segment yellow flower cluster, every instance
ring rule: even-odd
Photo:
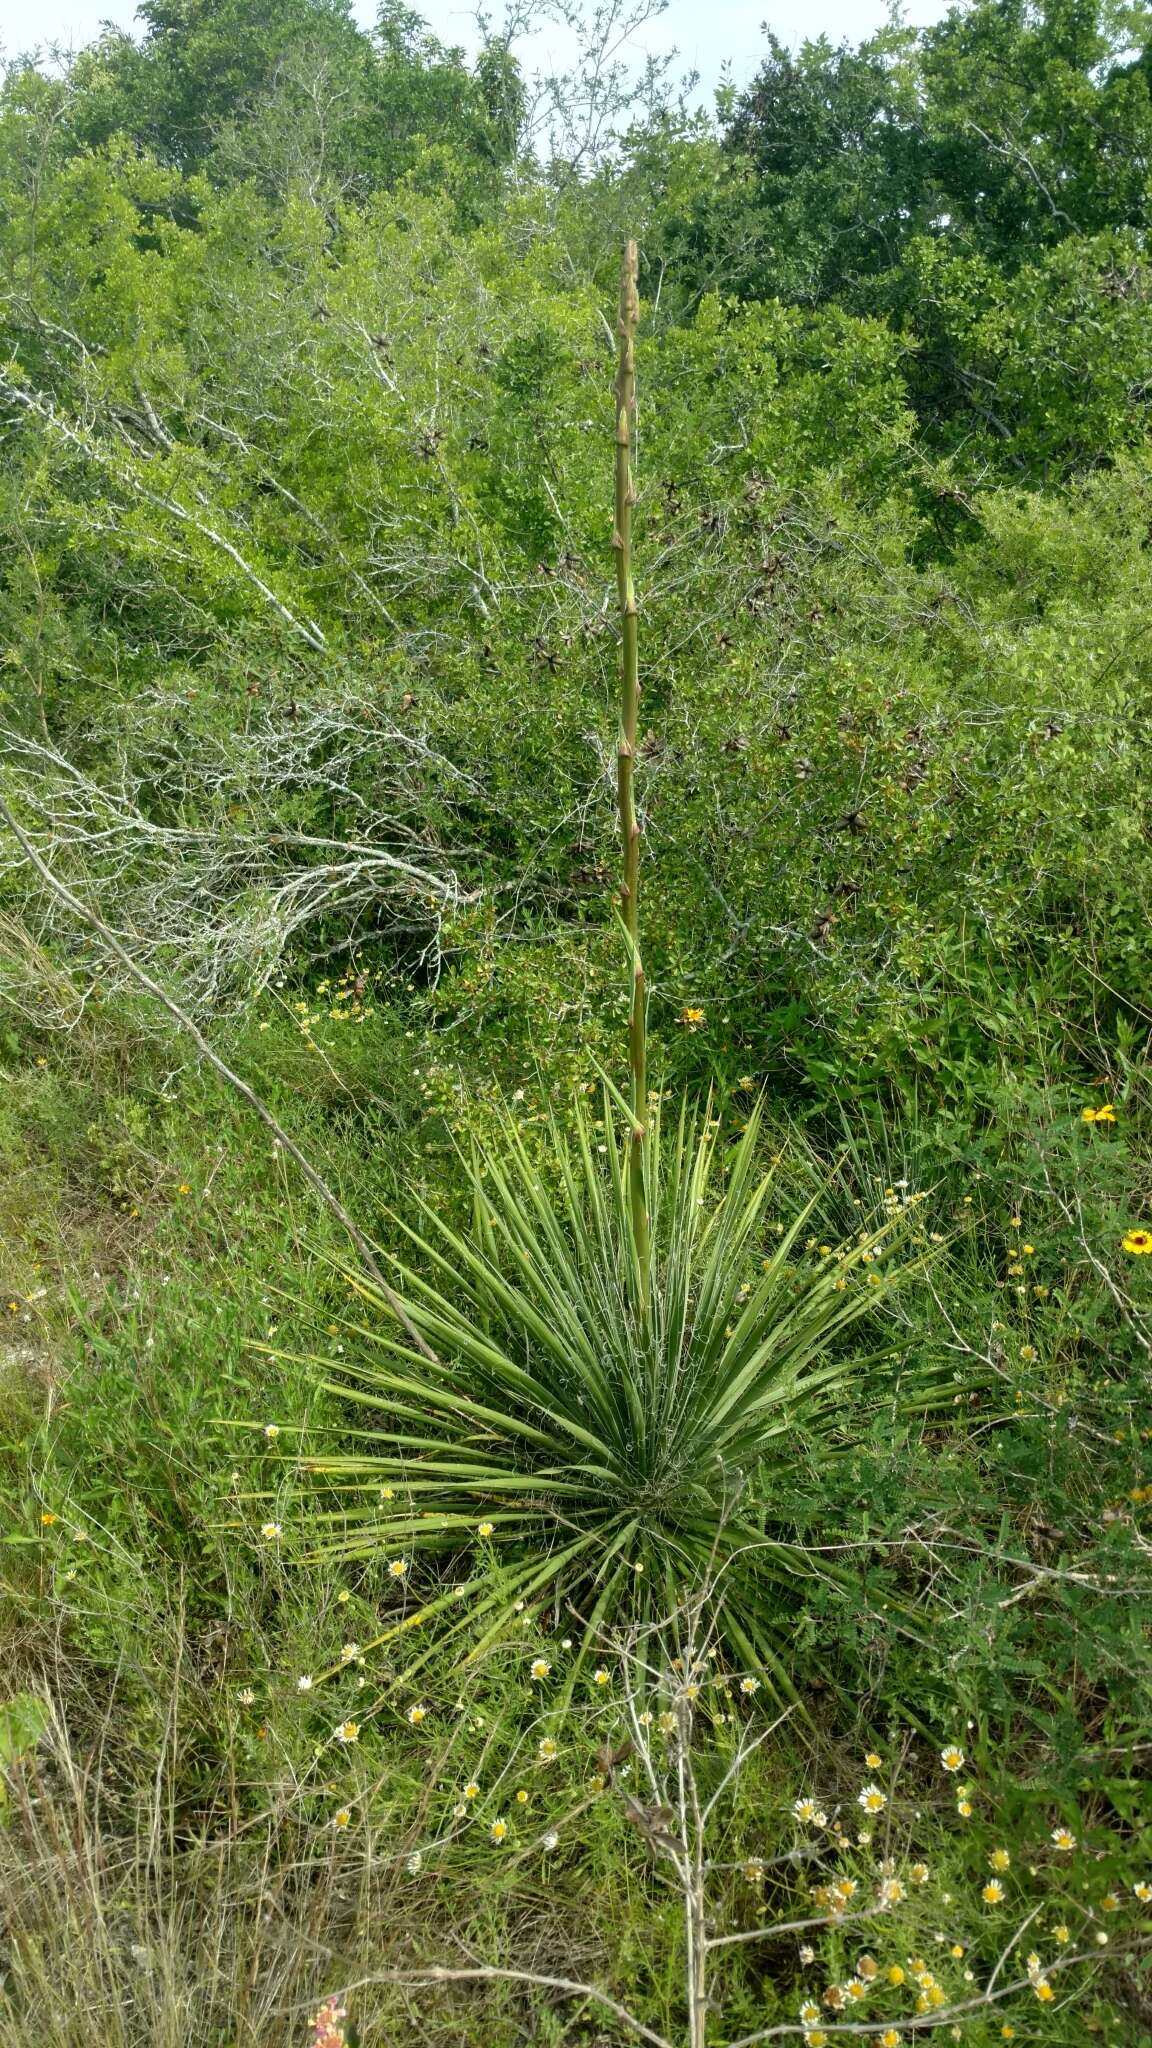
[[[914,2008],[917,2017],[932,2013],[948,2005],[948,1993],[920,1956],[908,1956],[905,1966],[898,1963],[882,1964],[871,1953],[865,1952],[858,1957],[853,1976],[848,1980],[828,1984],[821,1996],[821,2004],[834,2015],[860,2008],[874,1993],[902,1988],[910,1979],[918,1990]],[[800,2007],[800,2019],[809,2048],[818,2040],[827,2038],[818,2028],[822,2007],[809,1998]],[[882,2024],[875,2038],[878,2047],[895,2048],[902,2038],[896,2026]]]

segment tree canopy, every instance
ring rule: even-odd
[[[532,955],[496,943],[546,903],[590,963],[611,934],[600,842],[607,816],[588,746],[606,716],[602,392],[621,235],[638,233],[644,306],[639,528],[651,641],[644,802],[666,868],[651,943],[666,1018],[697,982],[723,987],[734,1042],[812,1078],[849,1058],[861,1074],[969,1057],[977,962],[988,1006],[1041,949],[1050,1020],[1094,1015],[1093,930],[1132,930],[1107,1000],[1133,1000],[1148,966],[1132,837],[1141,808],[1126,705],[1145,686],[1141,591],[1148,520],[1150,11],[1077,0],[977,0],[926,31],[893,27],[856,48],[769,43],[757,78],[705,117],[656,68],[629,78],[611,53],[627,18],[611,8],[585,22],[583,53],[564,79],[526,76],[510,21],[470,61],[392,3],[367,32],[331,0],[149,0],[139,41],[109,34],[67,66],[14,64],[0,96],[4,717],[36,755],[44,805],[62,804],[71,761],[96,820],[120,788],[133,820],[113,869],[119,886],[170,906],[166,945],[208,1001],[233,1000],[295,946],[328,944],[333,900],[313,872],[370,817],[403,915],[348,878],[363,930],[424,961],[435,929],[441,1002],[470,1013],[491,960],[498,1000],[539,1013]],[[1044,888],[1026,905],[1016,884],[1019,834],[1043,850]],[[182,831],[230,851],[188,880]],[[372,736],[338,776],[330,764],[351,716]],[[108,843],[75,822],[77,857]]]

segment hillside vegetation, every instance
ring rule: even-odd
[[[1148,592],[1152,539],[1152,9],[1084,0],[971,0],[925,31],[893,25],[859,47],[767,42],[755,81],[701,112],[668,57],[630,71],[627,0],[568,18],[577,55],[565,74],[529,76],[512,13],[468,59],[392,0],[366,32],[342,0],[145,0],[138,35],[8,62],[0,105],[0,2024],[43,2048],[376,2048],[405,2039],[447,2048],[750,2048],[754,2042],[1152,2045],[1152,1178]]]

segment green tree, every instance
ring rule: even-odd
[[[857,48],[807,43],[794,58],[772,38],[768,56],[748,91],[732,100],[724,145],[754,176],[758,203],[774,226],[775,260],[749,276],[744,289],[806,298],[851,293],[860,279],[899,266],[909,241],[921,234],[988,254],[1009,270],[1034,254],[1037,244],[1112,228],[1145,225],[1152,126],[1148,58],[1152,13],[1144,4],[1121,8],[1102,0],[979,0],[922,32],[893,28]]]
[[[925,127],[943,212],[933,231],[978,247],[1009,269],[1030,258],[1038,243],[1147,223],[1152,119],[1148,66],[1152,13],[1144,4],[1120,7],[1103,0],[984,0],[972,9],[954,9],[923,37],[922,64]]]
[[[102,148],[118,135],[165,165],[190,173],[203,170],[218,186],[248,179],[273,198],[301,188],[314,196],[367,195],[417,172],[426,184],[445,184],[465,195],[471,218],[499,192],[499,170],[514,154],[523,111],[517,64],[506,46],[490,43],[473,73],[459,49],[445,47],[428,32],[420,16],[395,0],[385,0],[372,33],[357,27],[349,0],[146,0],[142,41],[111,30],[78,57],[67,80],[64,135],[73,152]],[[22,97],[29,101],[37,89],[26,82]],[[20,96],[9,85],[8,106]]]
[[[858,278],[887,270],[898,262],[906,239],[932,212],[932,191],[927,143],[917,89],[916,38],[912,30],[892,29],[856,49],[832,47],[826,39],[804,45],[795,57],[770,35],[768,56],[749,89],[733,102],[724,146],[751,177],[769,232],[741,287],[748,296],[775,294],[815,304],[842,293]]]
[[[83,96],[75,118],[80,139],[92,145],[121,132],[163,160],[188,170],[204,164],[222,127],[264,99],[285,67],[307,47],[323,62],[345,73],[367,70],[371,47],[354,23],[349,0],[145,0],[139,11],[146,31],[140,44],[126,35],[108,34],[85,56],[79,78]]]

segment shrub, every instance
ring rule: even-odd
[[[478,1154],[470,1169],[476,1225],[466,1236],[421,1200],[418,1223],[400,1224],[415,1257],[395,1257],[392,1276],[414,1326],[437,1355],[431,1364],[397,1332],[373,1283],[350,1271],[345,1276],[373,1313],[342,1358],[314,1361],[324,1383],[366,1413],[359,1443],[306,1459],[341,1497],[314,1509],[320,1550],[348,1558],[393,1551],[401,1577],[409,1547],[424,1562],[467,1554],[468,1610],[452,1626],[498,1634],[518,1600],[571,1597],[589,1601],[594,1623],[623,1603],[677,1608],[683,1583],[712,1563],[720,1575],[727,1637],[744,1655],[773,1663],[780,1689],[792,1689],[771,1652],[771,1592],[799,1574],[841,1583],[844,1569],[813,1557],[789,1532],[781,1493],[816,1447],[822,1460],[850,1440],[849,1400],[866,1388],[904,1412],[936,1403],[935,1366],[894,1360],[891,1344],[872,1328],[865,1349],[844,1342],[901,1276],[899,1213],[810,1258],[799,1251],[816,1197],[785,1225],[769,1218],[774,1173],[757,1171],[758,1111],[728,1157],[711,1113],[683,1110],[665,1137],[655,1110],[646,1172],[653,1259],[649,1308],[639,1305],[636,1246],[623,1156],[582,1110],[570,1143],[552,1126],[553,1146],[539,1164],[510,1119],[503,1151]],[[433,1593],[430,1610],[451,1607],[458,1588]]]

